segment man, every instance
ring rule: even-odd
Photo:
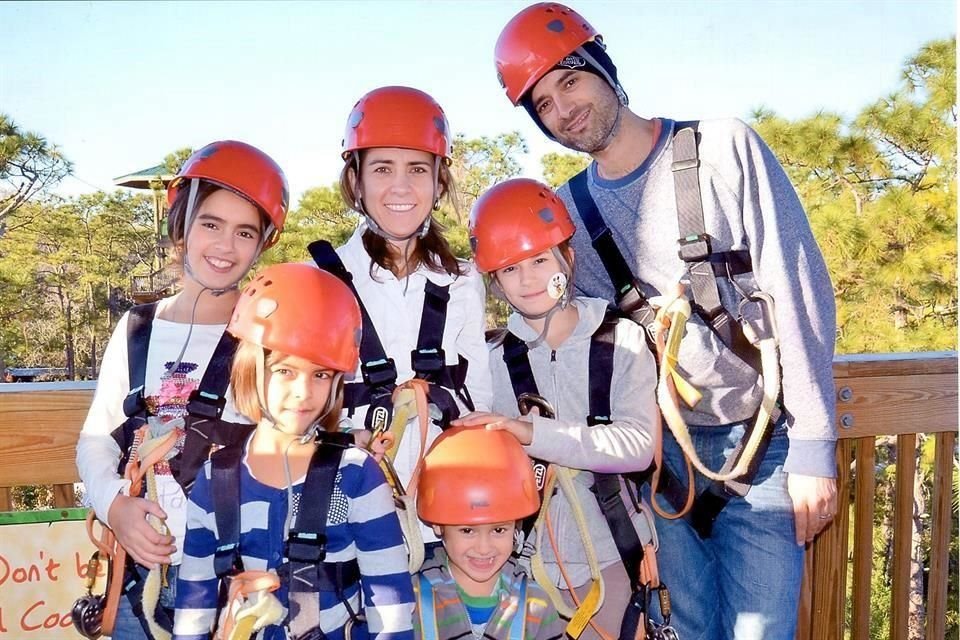
[[[678,370],[703,396],[692,408],[680,402],[680,413],[689,428],[697,452],[707,468],[729,470],[760,406],[764,381],[774,380],[777,372],[757,364],[756,352],[738,321],[747,315],[762,339],[778,335],[782,393],[775,424],[756,457],[754,473],[739,477],[741,484],[712,482],[696,473],[697,499],[690,514],[677,521],[658,517],[660,575],[672,594],[672,624],[684,640],[712,638],[793,639],[802,573],[803,546],[828,525],[836,512],[834,396],[832,377],[835,312],[832,287],[801,204],[775,157],[755,132],[737,119],[680,124],[668,119],[647,119],[634,114],[599,35],[583,17],[563,5],[542,3],[524,9],[505,26],[496,45],[496,70],[510,100],[524,107],[546,136],[594,158],[585,172],[561,187],[558,194],[575,216],[576,283],[585,295],[608,298],[646,325],[653,317],[646,298],[685,289],[694,306],[680,349]],[[666,488],[656,496],[661,509],[682,508],[689,478],[677,440],[665,429],[663,441]]]

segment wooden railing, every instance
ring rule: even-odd
[[[131,293],[135,300],[146,299],[154,300],[164,295],[168,295],[177,282],[177,276],[170,269],[162,268],[147,275],[135,275],[131,277]]]
[[[951,498],[958,423],[957,353],[910,354],[849,356],[837,358],[834,365],[839,439],[837,450],[839,507],[837,520],[819,536],[807,553],[798,640],[834,640],[844,638],[848,578],[852,579],[852,603],[849,628],[851,640],[870,639],[870,610],[876,477],[875,458],[879,438],[896,438],[896,463],[891,571],[892,582],[890,640],[907,640],[912,532],[914,516],[914,483],[917,472],[916,449],[920,433],[935,439],[930,527],[931,543],[926,599],[925,640],[943,640],[945,631],[949,541],[953,520]],[[848,560],[852,550],[852,568],[848,577]]]
[[[836,521],[808,548],[797,640],[835,640],[844,638],[846,629],[852,640],[869,639],[876,452],[879,439],[895,438],[897,456],[893,522],[891,640],[907,640],[915,474],[918,436],[935,438],[930,529],[931,546],[926,598],[926,640],[941,640],[945,632],[949,540],[953,518],[951,499],[958,419],[957,354],[953,352],[839,357],[835,363],[834,372],[838,403],[838,491],[840,504]],[[0,385],[0,512],[11,508],[10,487],[39,484],[54,485],[54,504],[61,508],[74,505],[73,483],[79,481],[74,464],[75,442],[93,394],[93,383],[44,383]],[[849,629],[846,623],[848,580],[852,580],[852,601]]]

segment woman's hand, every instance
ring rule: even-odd
[[[365,430],[358,430],[352,432],[356,446],[363,448],[370,452],[378,464],[382,461],[387,452],[393,444],[395,439],[393,434],[389,432],[385,432],[373,440],[371,431]]]
[[[529,416],[524,416],[518,419],[507,417],[499,414],[487,412],[473,412],[461,418],[451,422],[451,426],[472,426],[485,425],[488,430],[504,430],[510,433],[523,445],[531,445],[533,436],[533,424]]]
[[[166,519],[166,514],[157,503],[143,498],[127,496],[120,494],[112,502],[107,516],[112,530],[118,542],[137,563],[153,569],[161,564],[170,564],[171,556],[176,550],[173,536],[162,534],[154,529],[146,519],[149,514],[161,519]]]

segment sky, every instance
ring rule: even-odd
[[[74,174],[57,188],[63,195],[115,189],[111,179],[158,164],[169,152],[222,139],[240,139],[267,151],[286,171],[295,204],[305,189],[335,182],[341,166],[340,147],[347,116],[358,98],[379,85],[410,85],[430,93],[443,106],[454,132],[473,138],[519,130],[530,147],[522,162],[524,176],[541,179],[540,156],[563,148],[546,140],[521,108],[512,108],[495,78],[493,48],[502,26],[528,3],[511,0],[339,2],[77,2],[61,3],[0,1],[0,109],[25,130],[36,132],[58,146],[74,164]],[[952,0],[732,0],[578,1],[570,3],[602,34],[636,114],[682,119],[748,116],[761,105],[789,118],[802,118],[824,109],[851,118],[869,103],[897,89],[903,63],[927,41],[956,35],[956,3]]]

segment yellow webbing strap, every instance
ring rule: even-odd
[[[560,615],[570,619],[565,632],[575,639],[579,637],[589,622],[601,608],[604,598],[604,584],[599,565],[582,508],[576,496],[573,480],[577,471],[552,463],[548,468],[543,501],[534,527],[537,533],[536,545],[537,551],[531,558],[531,568],[536,582],[544,589]],[[565,494],[582,540],[592,581],[591,588],[581,604],[575,610],[564,602],[559,590],[547,574],[541,551],[543,547],[544,522],[549,516],[549,507],[552,495],[558,484],[561,491]],[[558,564],[562,562],[559,553],[555,553]]]
[[[146,484],[146,498],[154,502],[158,502],[158,496],[155,471],[155,465],[163,459],[171,451],[177,440],[176,430],[172,429],[163,435],[151,437],[148,425],[142,428],[142,438],[134,461],[128,466],[127,470],[131,477],[131,496],[139,493],[140,484],[145,478]],[[143,612],[151,634],[154,640],[170,640],[171,634],[156,623],[154,616],[159,599],[161,586],[166,580],[166,571],[168,564],[151,568],[144,582],[142,601]],[[169,532],[164,522],[153,515],[147,515],[147,522],[158,532],[165,535]]]
[[[759,340],[757,346],[760,351],[763,386],[763,393],[760,407],[756,417],[756,424],[737,463],[731,471],[722,474],[708,469],[697,455],[687,426],[680,414],[677,397],[671,393],[670,384],[674,386],[678,394],[692,407],[700,398],[700,394],[684,380],[677,368],[680,345],[686,323],[691,313],[689,301],[678,297],[663,306],[657,314],[664,313],[670,322],[664,352],[661,357],[659,383],[657,389],[657,399],[664,419],[689,462],[707,478],[721,482],[732,480],[745,474],[762,441],[767,423],[776,410],[776,403],[780,382],[776,338],[772,336]]]
[[[417,379],[413,379],[398,386],[393,393],[393,416],[388,432],[391,443],[379,464],[383,470],[393,491],[399,520],[408,551],[408,568],[411,574],[418,571],[424,560],[425,551],[419,520],[416,513],[415,498],[420,468],[425,451],[429,425],[429,409],[427,397],[428,382]],[[413,416],[417,416],[420,433],[419,459],[406,488],[403,486],[393,466],[393,462],[409,421]],[[377,438],[385,435],[374,433],[371,439]]]

